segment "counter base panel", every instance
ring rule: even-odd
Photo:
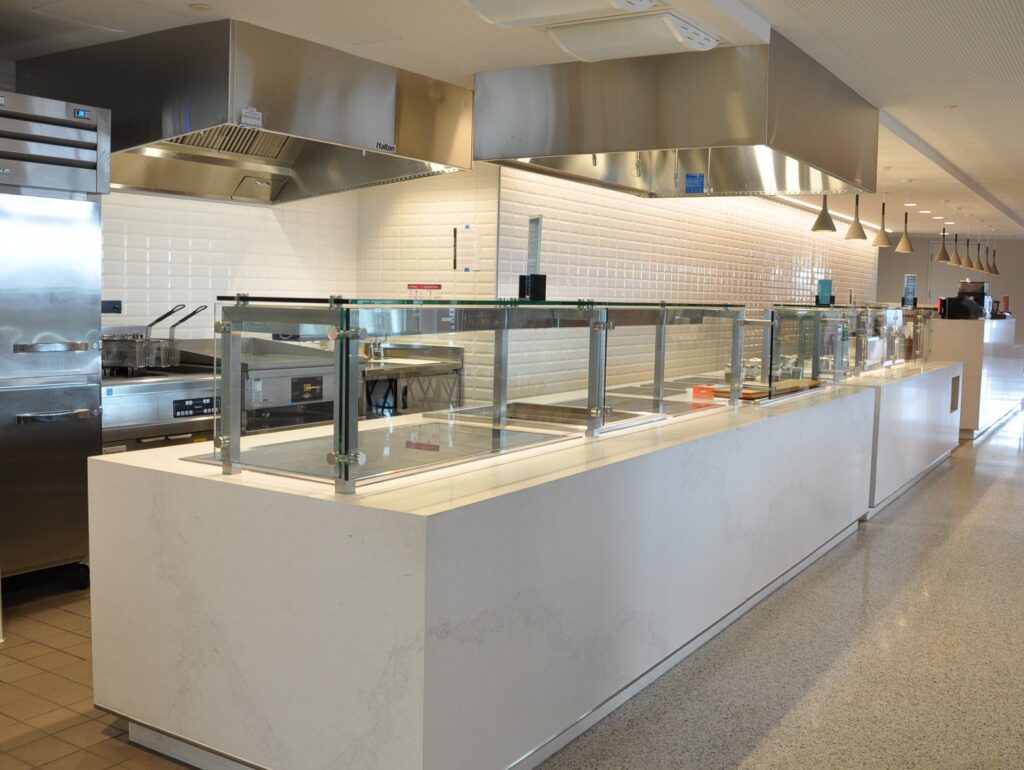
[[[751,422],[548,481],[522,486],[426,517],[361,506],[359,496],[317,497],[323,485],[285,481],[277,492],[259,474],[213,475],[207,466],[178,460],[182,450],[153,450],[146,468],[129,456],[95,458],[90,465],[93,560],[93,635],[96,702],[138,723],[269,770],[358,767],[362,770],[526,770],[654,679],[854,529],[868,507],[874,394],[851,390],[765,411],[743,406]],[[675,425],[550,452],[520,463],[539,472],[563,452],[573,457],[700,426]]]
[[[798,576],[815,562],[858,530],[860,522],[853,522],[813,553],[774,580],[714,624],[603,703],[570,727],[513,765],[507,770],[531,770],[548,759],[680,663],[777,590]],[[220,770],[215,766],[201,770]]]
[[[128,738],[132,743],[202,770],[269,770],[258,766],[238,762],[188,742],[163,733],[133,721],[128,721]]]
[[[873,518],[915,486],[933,471],[946,463],[952,457],[952,451],[949,451],[937,459],[917,476],[911,480],[902,487],[880,502],[876,505],[872,505],[860,521],[866,522]]]
[[[969,439],[976,437],[1000,421],[1009,410],[1019,407],[1024,393],[1024,348],[1015,345],[1016,320],[965,320],[931,319],[931,355],[933,359],[948,361],[962,361],[964,365],[960,429],[962,438]]]
[[[959,362],[927,369],[912,375],[883,382],[874,387],[875,405],[870,506],[877,507],[910,484],[957,447],[960,422],[960,403],[962,366]]]

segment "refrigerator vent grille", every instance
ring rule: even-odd
[[[7,92],[0,92],[0,192],[11,188],[55,191],[72,194],[109,192],[109,153],[108,114],[105,110]]]

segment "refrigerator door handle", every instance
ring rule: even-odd
[[[100,414],[100,409],[86,409],[80,409],[51,412],[44,412],[24,413],[16,415],[16,422],[20,424],[44,422],[54,422],[66,420],[86,420],[91,418]]]
[[[50,342],[46,343],[15,343],[13,346],[13,353],[39,353],[62,352],[74,352],[87,351],[96,346],[86,342]]]

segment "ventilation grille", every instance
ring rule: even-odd
[[[32,116],[9,116],[0,108],[0,160],[13,160],[95,170],[97,166],[98,135],[95,130],[56,125]]]
[[[288,140],[287,136],[241,126],[221,125],[211,129],[203,130],[168,140],[176,144],[222,152],[272,159],[278,159]]]

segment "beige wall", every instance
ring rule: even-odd
[[[1001,300],[1007,294],[1010,298],[1010,308],[1024,315],[1024,242],[1009,240],[994,241],[998,255],[999,276],[990,276],[934,262],[927,256],[938,250],[940,239],[934,236],[918,234],[911,236],[917,251],[912,254],[896,254],[890,249],[881,249],[879,255],[877,296],[879,301],[896,302],[901,299],[904,274],[918,274],[918,290],[919,306],[936,306],[939,297],[955,295],[958,283],[962,278],[969,277],[975,280],[988,280],[993,297]],[[1024,324],[1017,324],[1018,344],[1024,344]],[[947,239],[948,248],[952,249],[952,239]],[[976,252],[972,242],[972,259]]]

